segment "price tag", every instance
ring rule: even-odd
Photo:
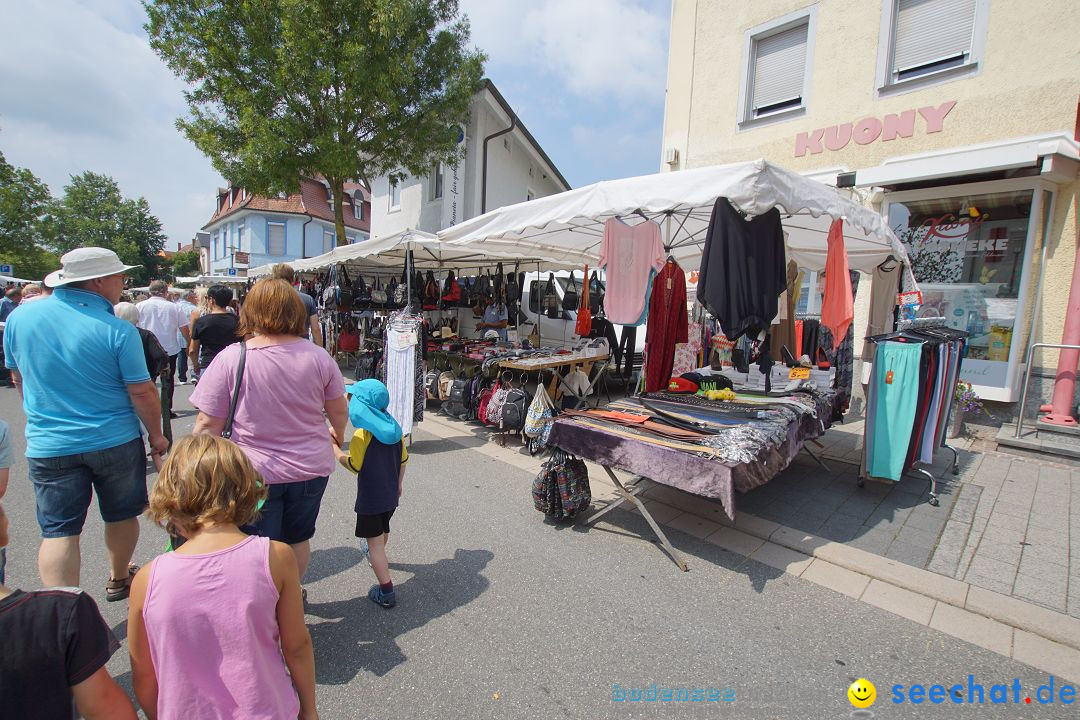
[[[910,292],[899,293],[897,296],[897,304],[901,306],[910,305],[923,305],[923,299],[921,291],[908,291]]]
[[[810,378],[811,369],[807,367],[796,367],[790,369],[788,376],[790,380],[805,380]]]

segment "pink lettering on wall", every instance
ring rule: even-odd
[[[946,117],[957,103],[954,99],[937,106],[928,106],[887,115],[882,119],[875,117],[866,117],[854,123],[845,123],[796,134],[794,156],[803,158],[807,153],[820,154],[826,149],[832,151],[843,150],[853,139],[857,145],[867,145],[878,140],[885,141],[912,137],[915,132],[917,118],[921,116],[926,134],[942,132]]]

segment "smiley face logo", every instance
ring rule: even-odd
[[[849,700],[854,707],[864,709],[873,705],[876,699],[876,689],[874,685],[864,678],[860,678],[849,687],[847,695]]]

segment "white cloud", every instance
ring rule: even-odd
[[[115,177],[127,197],[145,196],[170,237],[169,248],[189,239],[211,214],[214,189],[222,182],[208,160],[175,129],[174,120],[185,112],[183,85],[153,53],[141,28],[142,8],[136,0],[54,0],[47,3],[20,3],[18,10],[0,8],[7,21],[0,25],[0,148],[12,163],[27,167],[48,183],[55,196],[61,194],[71,175],[90,170]]]
[[[624,105],[643,103],[654,106],[662,105],[664,100],[670,3],[653,2],[647,6],[630,0],[544,0],[530,2],[523,0],[464,0],[462,7],[471,19],[474,43],[489,55],[491,64],[542,67],[576,95],[593,100],[613,99]]]

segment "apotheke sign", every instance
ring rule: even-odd
[[[922,117],[926,134],[942,131],[945,118],[957,103],[954,99],[936,107],[930,106],[904,111],[898,114],[888,114],[884,118],[868,117],[853,123],[845,123],[798,134],[795,139],[794,157],[802,157],[808,154],[821,154],[824,150],[839,151],[848,145],[852,140],[859,145],[867,145],[878,140],[885,141],[912,137],[915,132],[917,115]]]

